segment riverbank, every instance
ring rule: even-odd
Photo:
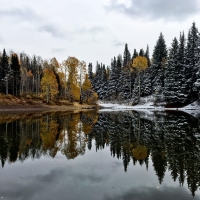
[[[33,97],[29,95],[25,97],[17,97],[10,95],[6,95],[0,94],[0,113],[20,113],[29,112],[33,113],[38,112],[45,112],[64,111],[81,111],[91,109],[98,109],[98,105],[79,104],[78,102],[71,102],[67,100],[58,100],[51,102],[47,105],[44,100],[39,98]]]
[[[46,112],[63,111],[81,111],[90,109],[98,109],[98,106],[96,105],[94,105],[80,104],[76,102],[69,105],[43,105],[45,104],[37,105],[16,105],[0,105],[0,113],[13,113],[30,112]]]

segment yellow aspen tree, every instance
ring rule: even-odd
[[[148,61],[146,57],[140,56],[136,56],[138,57],[134,58],[132,65],[133,68],[135,69],[138,76],[138,90],[139,88],[138,95],[138,101],[140,98],[141,89],[140,82],[140,72],[144,70],[148,67]]]
[[[41,84],[43,95],[47,97],[46,98],[47,103],[49,103],[49,99],[53,100],[57,95],[58,93],[58,86],[57,81],[55,75],[53,71],[47,68],[45,69],[44,70],[44,75],[41,81]]]
[[[82,85],[86,72],[86,65],[85,61],[80,61],[78,65],[78,79],[80,90],[80,102],[79,100],[80,104],[82,104],[82,100],[81,96],[82,90]]]
[[[77,78],[78,76],[78,70],[79,60],[77,58],[73,57],[68,57],[68,58],[65,62],[64,60],[64,64],[67,70],[68,74],[67,85],[68,97],[69,98],[70,98],[72,102],[73,98],[74,100],[78,101],[80,97],[80,90]]]
[[[92,89],[92,85],[89,79],[88,74],[86,74],[85,77],[85,79],[82,85],[82,97],[84,102],[89,104],[93,104],[96,103],[97,99],[98,101],[98,96]]]

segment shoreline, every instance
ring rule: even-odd
[[[62,106],[54,105],[16,105],[0,105],[0,114],[7,113],[16,113],[14,114],[21,113],[26,113],[51,112],[57,112],[61,111],[65,112],[70,111],[68,112],[74,111],[81,112],[79,111],[93,110],[97,110],[99,106],[98,105],[94,105],[80,104],[76,102],[71,105],[60,105]]]

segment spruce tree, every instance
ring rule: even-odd
[[[107,98],[111,100],[112,100],[116,99],[117,95],[117,84],[118,82],[116,74],[117,66],[117,62],[115,56],[114,58],[111,62],[111,71],[110,78],[108,82],[107,93]]]
[[[7,94],[8,92],[8,81],[10,77],[10,70],[8,61],[8,57],[5,50],[4,48],[3,53],[1,57],[0,64],[0,93]]]
[[[10,88],[10,93],[17,96],[20,94],[20,86],[21,78],[20,73],[21,75],[20,70],[20,65],[19,60],[17,54],[12,54],[11,57],[11,61],[10,68],[12,72],[12,77],[10,86],[9,90]]]
[[[167,57],[167,50],[163,34],[161,32],[157,42],[155,48],[154,46],[153,57],[153,62],[151,74],[152,84],[152,90],[153,94],[156,94],[156,97],[159,99],[157,100],[162,100],[159,98],[162,98],[162,94],[164,85],[164,70]]]
[[[151,76],[152,68],[151,66],[149,67],[144,71],[143,82],[143,94],[144,96],[148,96],[152,94],[152,81]]]
[[[195,23],[193,23],[192,26],[189,31],[188,36],[186,51],[186,71],[185,71],[187,82],[187,89],[190,93],[189,102],[191,102],[197,99],[198,95],[197,92],[192,90],[192,88],[197,79],[196,74],[198,70],[197,65],[197,60],[195,55],[195,51],[197,47],[198,35],[198,30],[196,27]]]
[[[93,84],[93,70],[92,63],[89,63],[88,68],[88,76],[91,83]]]
[[[142,58],[145,54],[143,49],[140,49],[139,56],[142,56]]]
[[[132,58],[132,62],[134,59],[135,58],[138,56],[138,53],[135,48],[134,51]]]
[[[124,67],[129,64],[129,63],[131,60],[131,55],[128,49],[128,45],[126,43],[125,46],[123,57],[123,67]]]
[[[184,32],[181,34],[180,35],[179,44],[177,56],[177,60],[176,75],[176,83],[175,83],[177,88],[176,97],[178,102],[183,105],[184,104],[187,102],[189,95],[189,91],[187,89],[186,72],[185,74],[186,69],[185,60],[186,53],[185,46],[185,37]]]
[[[193,91],[196,91],[198,95],[199,100],[200,98],[200,35],[199,35],[196,48],[195,51],[196,63],[196,67],[198,70],[197,74],[196,72],[196,77],[197,79],[194,84],[193,89]]]
[[[104,100],[106,99],[107,95],[107,83],[108,85],[107,80],[107,76],[105,66],[103,63],[102,69],[101,80],[100,85],[101,83],[101,87],[98,93],[99,93],[98,96],[99,94],[99,99]]]
[[[178,60],[177,61],[178,49],[178,42],[176,38],[175,37],[172,43],[172,46],[169,52],[169,56],[165,72],[164,87],[164,97],[168,104],[174,104],[178,103],[177,100],[176,96],[177,94],[177,83],[176,85],[177,77],[176,71]]]
[[[128,49],[128,45],[126,44],[125,43],[125,48],[123,58],[122,72],[120,78],[120,84],[122,84],[120,90],[121,90],[120,94],[120,98],[129,99],[131,98],[132,88],[133,81],[131,79],[131,72],[132,62],[130,53]]]
[[[151,63],[150,64],[149,51],[149,46],[147,44],[147,48],[144,55],[147,59],[148,63],[148,67],[150,67]]]

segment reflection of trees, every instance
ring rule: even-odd
[[[165,173],[167,169],[171,171],[171,175],[174,181],[177,179],[182,186],[187,176],[187,180],[188,186],[194,196],[196,190],[200,187],[200,129],[198,126],[198,120],[181,113],[173,114],[155,114],[154,118],[140,117],[138,113],[126,112],[116,113],[110,112],[112,113],[100,113],[97,123],[93,127],[92,131],[88,136],[88,148],[92,149],[92,139],[95,139],[96,147],[97,150],[105,147],[105,145],[109,143],[110,147],[111,155],[123,160],[124,170],[126,171],[130,161],[132,159],[134,166],[138,161],[141,166],[145,163],[147,170],[148,166],[149,155],[151,155],[155,172],[158,177],[159,182],[162,183]]]
[[[193,196],[196,190],[200,187],[200,128],[198,125],[198,120],[182,113],[164,114],[156,114],[151,118],[146,116],[142,116],[134,112],[129,112],[109,113],[105,112],[98,114],[91,112],[84,112],[73,114],[59,113],[59,115],[55,114],[47,114],[35,117],[26,117],[21,120],[2,122],[0,125],[0,156],[2,168],[6,162],[15,162],[17,159],[23,161],[31,157],[32,159],[39,158],[44,155],[55,157],[58,151],[59,151],[69,159],[73,159],[80,155],[84,155],[87,144],[88,150],[92,148],[93,141],[95,141],[95,147],[97,151],[109,145],[112,156],[122,160],[124,165],[124,171],[128,170],[129,163],[144,165],[148,168],[149,155],[151,156],[154,169],[160,183],[162,183],[165,175],[165,171],[169,170],[174,181],[178,180],[181,186],[186,181]]]
[[[30,116],[25,117],[20,121],[16,121],[2,122],[0,125],[0,156],[2,167],[3,167],[6,161],[11,162],[15,162],[18,158],[18,160],[23,161],[30,157],[33,159],[39,158],[43,155],[47,155],[53,157],[55,157],[58,151],[61,151],[68,159],[72,159],[76,157],[85,153],[86,141],[86,136],[84,132],[84,128],[87,123],[87,129],[91,131],[91,126],[95,123],[97,119],[95,114],[91,114],[88,112],[85,116],[84,112],[81,116],[78,112],[78,114],[47,114],[34,117]],[[84,122],[80,122],[80,118],[84,117],[87,116]],[[15,120],[18,117],[14,117]]]

